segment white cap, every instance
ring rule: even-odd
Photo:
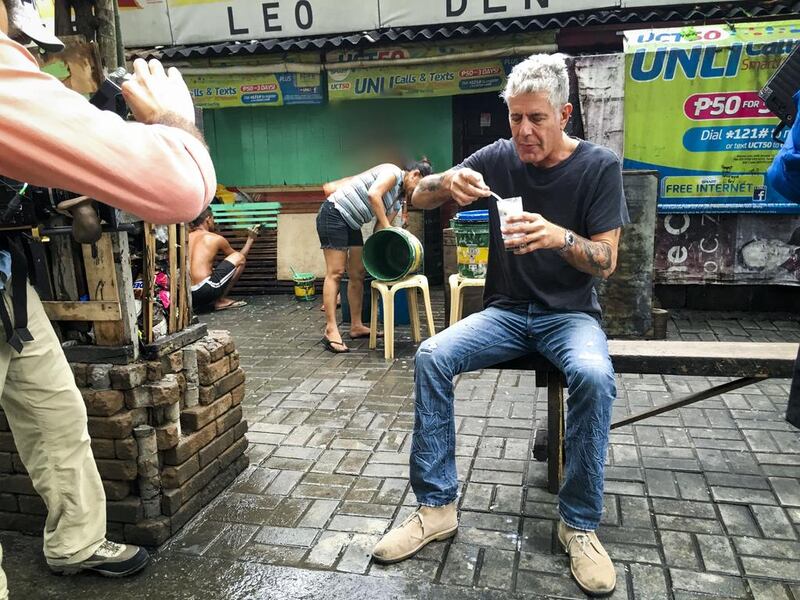
[[[64,49],[64,44],[54,34],[47,30],[40,17],[33,0],[17,0],[15,8],[12,12],[11,16],[13,26],[44,50],[50,52],[58,52]]]

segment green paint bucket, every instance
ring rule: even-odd
[[[364,266],[368,273],[377,280],[390,281],[401,279],[420,270],[423,262],[423,248],[419,239],[404,229],[392,227],[386,229],[382,229],[372,234],[365,243],[362,256]]]
[[[315,275],[312,273],[293,272],[294,294],[297,301],[313,301],[315,298]]]
[[[488,210],[475,210],[458,213],[450,222],[454,232],[457,250],[458,273],[463,277],[468,278],[481,279],[485,278],[487,269],[489,249],[489,221]]]

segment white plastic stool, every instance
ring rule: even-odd
[[[452,325],[462,318],[463,306],[463,288],[468,287],[485,287],[485,279],[481,278],[465,278],[458,274],[452,274],[448,279],[450,290],[450,316],[449,325]]]
[[[378,307],[378,294],[380,294],[383,305],[383,318],[385,359],[389,360],[394,358],[394,298],[397,291],[403,289],[407,289],[407,298],[409,314],[411,325],[412,338],[416,344],[421,341],[420,321],[417,303],[417,289],[422,292],[430,336],[435,335],[435,331],[427,277],[423,275],[413,275],[402,279],[393,281],[385,281],[373,280],[371,284],[371,312],[369,348],[374,350],[377,346]]]

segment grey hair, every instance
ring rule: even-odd
[[[505,88],[500,95],[507,104],[511,98],[528,93],[543,92],[547,94],[550,102],[556,111],[560,110],[569,100],[569,80],[566,62],[567,56],[561,53],[551,54],[535,54],[514,66],[507,80]]]

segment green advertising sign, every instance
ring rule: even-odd
[[[349,70],[330,69],[328,73],[328,94],[331,101],[388,97],[422,97],[445,96],[501,90],[506,77],[512,66],[523,59],[505,58],[504,59],[449,63],[437,65],[422,65],[366,68]]]
[[[710,26],[692,28],[630,31],[625,33],[626,71],[625,94],[625,169],[657,169],[661,176],[659,211],[663,213],[721,212],[798,213],[799,207],[765,186],[765,172],[781,145],[771,138],[778,119],[767,109],[757,93],[800,39],[800,21],[779,22]]]
[[[321,104],[323,100],[320,74],[290,73],[261,73],[245,74],[233,73],[229,74],[195,75],[187,73],[184,77],[196,107],[210,109],[249,106],[280,106],[296,104]]]
[[[394,97],[423,97],[446,96],[501,90],[511,68],[529,54],[555,49],[554,32],[538,32],[534,34],[519,34],[498,39],[490,38],[479,42],[424,43],[352,50],[338,49],[326,54],[328,77],[328,96],[331,101]]]

